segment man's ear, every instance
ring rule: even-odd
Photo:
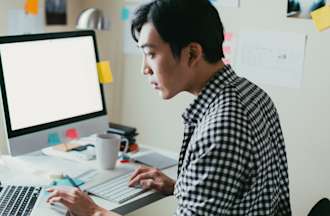
[[[188,65],[190,66],[194,66],[201,59],[203,55],[203,51],[201,45],[198,43],[191,43],[187,46],[188,56]]]

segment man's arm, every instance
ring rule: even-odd
[[[180,173],[177,182],[177,187],[175,192],[178,202],[177,215],[227,215],[230,209],[234,207],[239,199],[244,199],[240,197],[242,190],[244,184],[247,179],[247,173],[249,172],[252,158],[251,150],[249,147],[248,134],[248,130],[243,128],[235,122],[235,118],[226,118],[218,119],[221,124],[213,122],[206,123],[194,138],[190,144],[190,148],[186,154],[189,154],[189,161],[185,161],[186,167],[184,163],[185,171]]]
[[[50,204],[57,202],[61,203],[67,207],[70,214],[70,215],[79,216],[121,216],[113,212],[111,212],[99,206],[84,192],[79,189],[71,187],[67,187],[69,188],[52,188],[47,191],[52,193],[51,194],[48,199],[47,202],[52,203]]]
[[[75,216],[119,216],[118,214],[109,211],[99,206],[84,192],[79,189],[70,187],[68,188],[52,188],[47,191],[52,193],[51,194],[46,202],[52,203],[59,202],[66,206],[71,214]],[[166,195],[172,195],[174,189],[175,181],[164,174],[158,169],[142,166],[134,172],[129,183],[131,187],[132,186],[139,184],[145,189],[154,189]]]

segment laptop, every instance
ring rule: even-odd
[[[0,216],[14,216],[18,215],[22,216],[26,216],[55,215],[53,216],[61,215],[65,215],[66,209],[62,208],[51,207],[46,201],[47,197],[44,188],[36,186],[16,185],[0,185]]]

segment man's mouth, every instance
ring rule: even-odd
[[[151,81],[150,83],[153,88],[157,90],[159,89],[159,86],[157,82],[155,82]]]

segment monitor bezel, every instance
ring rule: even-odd
[[[8,138],[11,138],[20,136],[52,128],[93,118],[101,116],[108,114],[107,113],[104,96],[103,85],[99,84],[103,109],[100,111],[69,118],[52,122],[29,127],[15,130],[12,130],[7,97],[6,89],[6,85],[4,79],[4,75],[2,66],[1,53],[0,54],[0,85],[2,97],[5,120],[7,131]],[[95,32],[92,30],[84,30],[82,31],[61,32],[51,33],[36,34],[28,35],[24,35],[8,36],[0,37],[0,44],[5,44],[19,42],[35,41],[42,40],[57,39],[79,37],[92,36],[93,40],[96,60],[96,64],[99,60],[97,45]]]

